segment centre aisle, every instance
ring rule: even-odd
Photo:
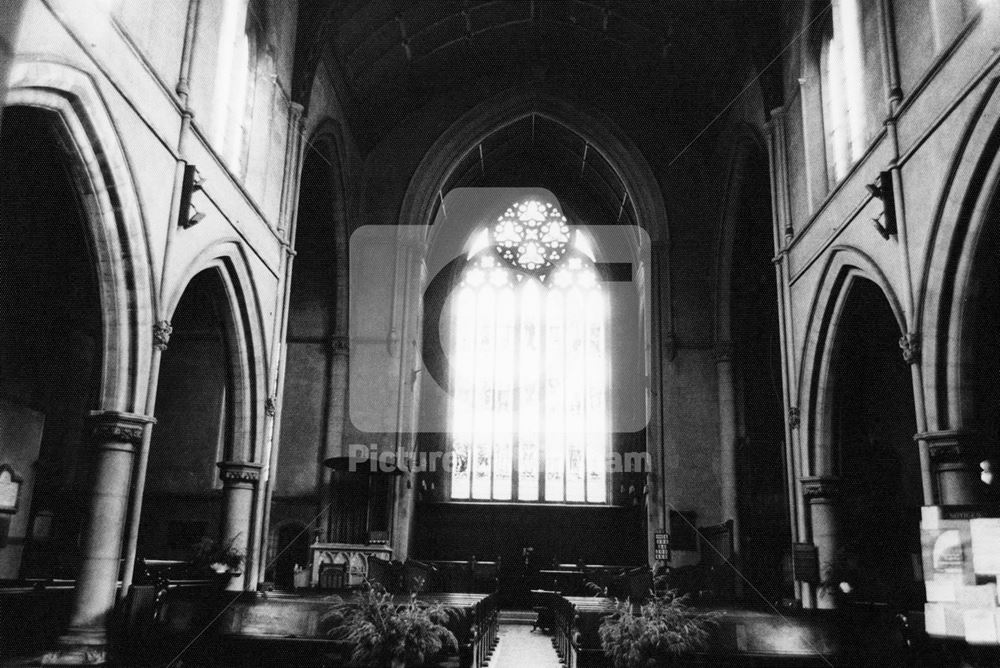
[[[544,634],[540,631],[532,631],[529,625],[501,625],[499,632],[499,642],[488,664],[488,668],[558,668],[562,667],[552,643],[552,637]]]

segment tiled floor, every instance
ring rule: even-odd
[[[532,627],[527,625],[501,625],[499,632],[499,641],[496,649],[488,664],[488,668],[562,668],[552,642],[552,636],[546,635],[540,631],[531,631]]]

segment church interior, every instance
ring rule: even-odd
[[[238,666],[1000,666],[1000,200],[1000,0],[0,0],[0,665]],[[365,615],[374,611],[412,629],[386,640]]]

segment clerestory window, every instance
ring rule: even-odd
[[[824,123],[826,135],[828,160],[833,182],[837,182],[845,176],[850,168],[866,151],[866,116],[864,90],[864,63],[861,34],[861,19],[858,0],[831,0],[831,20],[822,44],[821,57]]]

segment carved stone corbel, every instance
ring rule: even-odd
[[[795,406],[790,406],[788,409],[788,424],[791,429],[798,429],[801,423],[801,415],[799,407]]]
[[[172,331],[172,327],[169,321],[165,320],[160,320],[153,324],[153,347],[161,351],[167,350]]]
[[[903,359],[908,364],[914,364],[918,362],[920,357],[920,338],[918,332],[909,332],[900,337],[899,341],[899,345]]]

